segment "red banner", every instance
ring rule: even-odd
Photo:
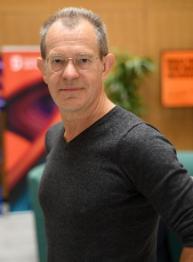
[[[3,96],[6,101],[6,108],[7,122],[5,136],[5,164],[6,182],[8,190],[12,190],[17,183],[25,176],[32,166],[36,164],[41,156],[44,154],[44,141],[45,133],[49,126],[60,120],[59,114],[48,93],[47,86],[43,83],[41,75],[36,66],[36,60],[39,55],[38,49],[33,47],[8,47],[3,49],[2,55],[3,63]]]

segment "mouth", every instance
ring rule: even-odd
[[[62,92],[74,92],[83,90],[83,88],[77,87],[67,87],[63,88],[60,88],[59,91]]]

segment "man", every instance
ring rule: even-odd
[[[156,130],[131,113],[113,104],[107,97],[104,91],[103,82],[114,62],[114,57],[108,50],[105,27],[98,16],[85,9],[75,8],[67,8],[59,11],[45,22],[41,31],[41,56],[38,60],[38,66],[42,73],[51,95],[61,113],[62,123],[57,124],[49,130],[46,137],[47,154],[47,161],[40,187],[40,202],[44,212],[48,244],[48,262],[55,262],[148,262],[156,262],[156,241],[159,213],[170,227],[179,233],[183,240],[184,246],[180,262],[193,262],[193,182],[178,161],[173,146]]]

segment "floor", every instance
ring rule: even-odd
[[[35,231],[34,220],[32,211],[22,212],[8,212],[6,209],[0,216],[0,262],[38,262],[37,255],[37,251]]]

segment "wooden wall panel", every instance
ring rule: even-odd
[[[165,133],[176,146],[181,149],[193,149],[193,108],[185,108],[171,109],[163,108],[161,104],[160,94],[161,92],[161,85],[159,68],[160,56],[161,51],[165,49],[193,49],[193,34],[191,34],[193,26],[193,1],[185,0],[187,1],[156,1],[150,0],[148,3],[148,14],[147,31],[146,38],[147,36],[146,52],[151,55],[157,63],[158,71],[153,77],[151,82],[149,82],[148,93],[144,93],[144,95],[148,104],[149,113],[147,117],[147,120],[159,127],[162,132]]]
[[[161,88],[159,67],[160,53],[163,49],[186,48],[193,48],[193,36],[192,32],[193,24],[193,0],[169,0],[165,1],[161,0],[119,0],[110,0],[106,1],[100,0],[53,0],[35,0],[31,1],[21,0],[2,0],[0,3],[0,46],[5,45],[37,45],[39,41],[39,29],[45,18],[59,8],[66,6],[82,6],[91,9],[101,15],[107,25],[111,48],[116,48],[127,51],[132,54],[139,55],[147,55],[152,57],[157,65],[157,70],[152,76],[146,79],[140,91],[144,99],[146,106],[146,111],[144,115],[144,119],[157,126],[175,145],[179,149],[193,149],[193,108],[166,109],[162,107],[160,97]]]

